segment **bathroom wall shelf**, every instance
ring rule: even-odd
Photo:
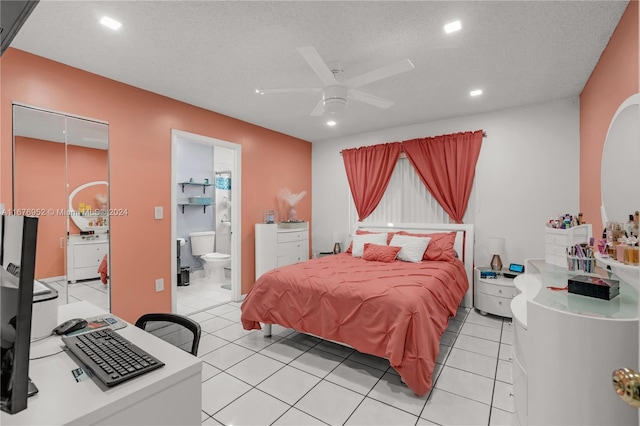
[[[196,186],[202,186],[203,192],[204,193],[206,193],[206,188],[214,185],[210,183],[190,182],[182,182],[178,183],[181,186],[183,194],[184,192],[185,186],[189,185]]]
[[[206,204],[188,203],[179,203],[178,206],[180,206],[182,210],[183,215],[185,207],[202,207],[203,209],[203,213],[206,213],[206,208],[215,204]]]

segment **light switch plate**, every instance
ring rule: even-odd
[[[161,206],[155,206],[154,211],[154,218],[158,220],[159,219],[163,219],[163,207]]]
[[[161,277],[160,279],[156,279],[155,282],[156,292],[160,292],[164,290],[164,281]]]

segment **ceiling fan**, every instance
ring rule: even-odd
[[[342,111],[346,106],[348,98],[385,109],[391,107],[395,102],[358,90],[359,87],[414,69],[412,62],[407,59],[359,75],[342,82],[338,82],[335,77],[343,71],[342,64],[336,61],[325,63],[315,48],[310,46],[296,48],[323,83],[325,87],[317,88],[293,88],[271,89],[257,89],[256,93],[263,94],[305,92],[322,92],[322,98],[311,112],[311,116],[322,116],[325,112],[332,113]]]

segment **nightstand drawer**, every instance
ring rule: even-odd
[[[478,309],[482,311],[492,313],[492,314],[511,318],[512,315],[510,307],[511,299],[510,297],[498,297],[481,294],[476,295],[475,306]]]
[[[516,290],[514,286],[506,286],[488,283],[484,281],[479,280],[476,284],[476,288],[479,293],[481,293],[493,296],[508,298],[510,299],[514,297],[516,293]]]

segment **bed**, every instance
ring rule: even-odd
[[[404,235],[429,234],[434,237],[427,247],[425,259],[430,247],[435,251],[438,247],[436,236],[447,235],[447,241],[452,241],[457,257],[432,257],[439,260],[405,261],[399,260],[379,261],[369,260],[372,246],[387,251],[383,244],[366,245],[363,257],[356,257],[347,252],[273,269],[260,276],[248,293],[242,305],[242,324],[246,330],[265,328],[265,335],[270,335],[271,324],[277,324],[332,341],[348,345],[361,352],[386,358],[401,376],[404,382],[420,397],[429,391],[441,336],[460,305],[471,306],[471,286],[473,258],[473,225],[363,225],[359,223],[358,234],[384,233],[387,245],[395,235]],[[361,239],[378,237],[354,237],[353,250],[358,252]]]

